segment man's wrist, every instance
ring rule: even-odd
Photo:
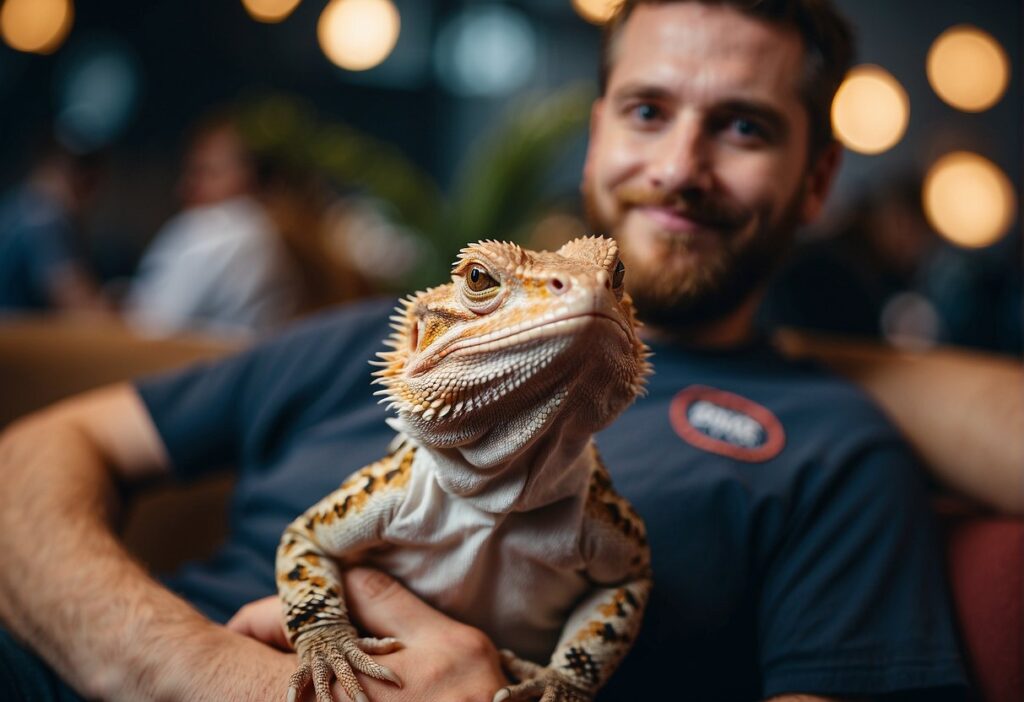
[[[151,661],[143,685],[143,692],[154,699],[196,702],[217,701],[227,699],[239,702],[262,702],[268,699],[284,699],[289,677],[298,663],[294,655],[282,653],[256,640],[237,634],[211,622],[204,621],[202,625],[180,636],[172,634],[166,644],[168,655],[164,658]],[[120,699],[133,699],[131,695],[123,695]]]

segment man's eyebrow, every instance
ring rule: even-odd
[[[672,92],[664,88],[642,83],[627,83],[615,89],[611,95],[612,101],[619,102],[626,100],[641,99],[657,100],[662,101],[672,98]]]

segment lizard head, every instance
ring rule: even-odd
[[[509,242],[483,241],[463,248],[452,270],[452,282],[410,296],[400,303],[392,320],[394,330],[375,375],[385,397],[397,411],[407,432],[425,444],[441,448],[459,446],[493,432],[499,424],[512,443],[526,442],[560,416],[571,416],[571,427],[589,434],[608,424],[642,392],[644,378],[650,371],[647,348],[639,339],[633,306],[623,287],[624,268],[614,241],[600,236],[574,239],[555,252],[531,252]]]

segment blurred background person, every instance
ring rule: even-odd
[[[905,177],[888,182],[858,198],[841,221],[798,246],[790,260],[772,283],[760,312],[762,324],[770,328],[784,326],[877,339],[901,340],[912,337],[923,343],[937,340],[939,322],[933,308],[923,295],[931,263],[941,241],[928,224],[922,209],[920,179]]]
[[[369,228],[369,220],[351,218],[349,214],[361,199],[355,196],[340,196],[314,164],[302,162],[290,155],[269,149],[256,151],[258,178],[258,196],[282,241],[291,266],[299,275],[296,314],[303,315],[347,301],[373,294],[377,289],[355,264],[349,241],[377,237],[380,232]]]
[[[299,272],[266,208],[256,199],[258,167],[232,116],[216,115],[198,124],[189,142],[178,187],[183,210],[164,225],[145,252],[125,300],[124,315],[129,324],[149,333],[168,333],[187,330],[236,335],[262,334],[280,326],[299,311],[301,300],[301,281]]]
[[[101,175],[101,157],[97,154],[77,154],[51,138],[39,151],[26,179],[0,199],[0,314],[57,311],[106,316],[111,315],[111,307],[100,291],[84,254],[80,220],[91,202]]]
[[[922,179],[912,174],[887,179],[853,200],[834,221],[809,234],[771,284],[759,314],[760,325],[767,330],[785,327],[877,340],[902,348],[923,349],[942,343],[1019,354],[1021,346],[1021,314],[1020,237],[1010,237],[990,250],[969,251],[946,240],[933,229],[922,205],[924,198]]]

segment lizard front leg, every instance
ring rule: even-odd
[[[502,653],[506,671],[520,683],[500,690],[494,697],[494,702],[525,700],[540,697],[543,702],[585,702],[591,700],[612,674],[637,637],[651,586],[650,553],[643,522],[628,502],[614,491],[607,471],[593,447],[594,470],[589,488],[581,547],[588,564],[587,573],[595,583],[624,583],[618,586],[596,586],[575,609],[563,629],[563,635],[548,665],[544,667],[519,659],[511,652]]]
[[[619,587],[596,590],[576,608],[564,629],[565,633],[546,667],[518,658],[512,651],[502,651],[503,666],[519,683],[499,690],[493,697],[493,702],[511,702],[540,698],[541,702],[589,702],[608,679],[630,648],[638,633],[651,586],[650,578],[641,578]]]
[[[356,473],[338,489],[294,521],[285,531],[277,552],[277,582],[289,640],[298,652],[301,664],[289,680],[288,701],[293,702],[309,684],[313,684],[318,702],[332,702],[330,687],[332,677],[336,677],[352,701],[369,702],[355,675],[357,671],[401,686],[401,682],[393,672],[373,660],[369,654],[387,653],[401,647],[395,639],[360,638],[349,620],[337,559],[378,543],[395,504],[400,500],[411,464],[412,450],[374,464]]]

